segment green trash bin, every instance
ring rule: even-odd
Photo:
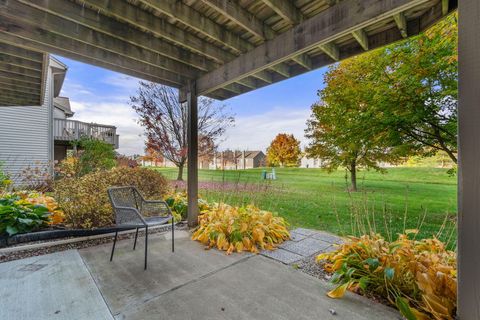
[[[265,170],[263,170],[262,173],[262,179],[265,180],[267,175],[267,171]]]

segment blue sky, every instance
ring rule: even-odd
[[[317,91],[323,87],[323,77],[326,67],[297,77],[250,92],[223,102],[235,116],[235,126],[229,129],[220,145],[220,149],[258,149],[265,150],[276,134],[281,132],[293,133],[305,146],[306,142],[304,135],[305,123],[310,113],[310,107],[317,99]],[[129,97],[135,94],[138,83],[138,79],[64,58],[57,57],[68,66],[67,76],[61,94],[70,98],[72,109],[75,113],[73,119],[104,124],[115,125],[120,135],[120,147],[119,152],[127,155],[143,153],[144,145],[143,130],[136,122],[136,115],[128,105]]]

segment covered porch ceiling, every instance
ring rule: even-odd
[[[215,0],[0,0],[0,80],[3,88],[0,103],[11,101],[24,104],[27,97],[39,99],[42,52],[52,53],[147,80],[179,88],[195,81],[196,94],[223,100],[310,71],[365,51],[371,50],[418,33],[457,7],[457,0]],[[14,48],[17,55],[8,55],[4,48]],[[24,95],[20,94],[25,86],[34,88]],[[28,53],[33,59],[25,59],[20,53]],[[7,91],[14,85],[15,92]],[[17,100],[8,99],[19,96]]]
[[[43,74],[45,67],[46,54],[40,52],[34,51],[11,44],[0,42],[0,106],[34,106],[41,105],[43,88]]]

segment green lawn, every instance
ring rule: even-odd
[[[390,234],[394,235],[404,229],[421,227],[420,237],[426,237],[436,233],[445,225],[441,238],[447,241],[450,237],[455,238],[454,230],[456,221],[456,177],[447,176],[446,169],[401,167],[389,169],[385,174],[370,171],[361,171],[358,175],[359,192],[348,193],[344,170],[329,173],[321,169],[277,168],[277,180],[265,182],[260,179],[262,169],[231,171],[199,170],[199,180],[205,182],[199,193],[202,197],[212,201],[222,201],[232,204],[247,204],[253,202],[261,208],[274,211],[285,218],[294,227],[298,226],[326,230],[341,234],[353,234],[373,229],[386,235]],[[172,180],[176,178],[176,169],[162,168],[159,170]]]

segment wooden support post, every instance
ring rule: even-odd
[[[198,112],[196,88],[196,82],[191,82],[187,88],[186,95],[187,99],[188,123],[187,137],[188,145],[188,155],[187,153],[188,169],[187,193],[188,199],[188,227],[196,227],[198,223]]]
[[[459,82],[458,133],[459,139],[458,210],[458,318],[462,320],[473,319],[480,319],[480,196],[480,146],[479,142],[480,134],[480,29],[480,2],[476,0],[461,0],[459,4]]]

